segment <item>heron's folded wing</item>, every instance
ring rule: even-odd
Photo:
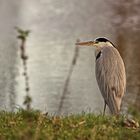
[[[99,86],[99,88],[105,101],[109,107],[110,111],[114,114],[116,114],[118,113],[120,109],[121,101],[125,91],[126,81],[125,70],[123,61],[119,53],[116,48],[111,47],[107,47],[102,50],[102,55],[96,61],[96,76],[97,82]]]

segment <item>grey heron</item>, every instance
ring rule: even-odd
[[[76,45],[88,46],[95,47],[96,66],[95,73],[96,71],[96,77],[99,88],[104,99],[104,109],[103,114],[105,114],[106,106],[106,104],[109,108],[112,114],[117,115],[119,114],[121,105],[122,99],[124,95],[126,87],[126,76],[124,63],[118,51],[112,42],[107,39],[108,38],[100,37],[102,38],[97,38],[93,41],[83,42],[77,42]]]

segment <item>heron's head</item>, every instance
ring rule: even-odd
[[[96,38],[94,41],[80,42],[76,43],[76,45],[85,46],[97,47],[98,48],[99,47],[112,46],[110,47],[115,46],[111,43],[113,42],[110,42],[107,38],[101,37],[100,38]]]

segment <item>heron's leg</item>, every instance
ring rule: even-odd
[[[106,106],[106,102],[104,100],[104,105],[103,116],[105,115]]]

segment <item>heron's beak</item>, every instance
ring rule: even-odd
[[[95,46],[97,44],[93,41],[89,41],[87,42],[77,42],[76,45],[85,46]]]

